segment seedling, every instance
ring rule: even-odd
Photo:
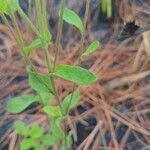
[[[36,150],[45,150],[52,146],[57,144],[61,145],[62,149],[66,150],[71,148],[72,144],[72,135],[71,131],[68,133],[61,128],[62,122],[66,126],[65,122],[66,118],[69,114],[69,111],[73,109],[78,105],[80,98],[80,87],[77,85],[89,85],[96,82],[97,78],[95,74],[81,67],[77,66],[73,66],[66,64],[57,64],[57,61],[59,53],[59,46],[60,42],[63,23],[63,20],[76,28],[80,32],[82,41],[83,41],[86,28],[86,18],[83,24],[79,16],[73,11],[65,7],[65,0],[62,0],[60,10],[58,13],[59,17],[58,27],[58,31],[56,43],[55,60],[52,64],[51,58],[49,54],[49,46],[53,43],[51,34],[47,27],[46,18],[47,13],[46,10],[46,0],[36,0],[35,3],[37,20],[38,24],[38,28],[34,26],[34,25],[27,15],[26,15],[20,7],[18,0],[0,0],[0,13],[5,23],[8,27],[12,33],[20,48],[26,64],[26,68],[28,75],[28,81],[30,86],[33,90],[35,94],[21,95],[9,100],[6,110],[10,113],[15,114],[20,113],[26,109],[33,103],[37,103],[42,106],[43,113],[49,118],[50,122],[50,133],[47,133],[44,128],[39,125],[33,125],[31,126],[21,121],[16,121],[14,126],[17,134],[23,137],[23,139],[20,145],[21,150],[27,150],[33,148]],[[29,57],[32,53],[34,49],[35,52],[38,47],[44,50],[48,70],[48,74],[42,74],[36,70]],[[74,86],[74,90],[70,94],[65,96],[63,100],[60,100],[55,84],[55,77],[64,79],[72,82]],[[17,12],[27,25],[32,30],[36,37],[35,40],[31,41],[29,45],[25,44],[23,37],[16,18],[16,14]],[[86,57],[98,49],[100,45],[98,41],[93,41],[80,55],[80,59]],[[55,97],[59,105],[55,106],[50,105],[50,103]],[[5,15],[10,16],[10,17],[14,27],[15,33],[13,28]],[[89,7],[86,7],[86,12],[88,12]],[[89,4],[89,1],[86,2]]]

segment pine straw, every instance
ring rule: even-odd
[[[85,58],[81,64],[83,66],[96,73],[99,79],[95,84],[87,87],[81,87],[81,98],[78,106],[82,106],[85,110],[83,113],[79,112],[79,108],[75,110],[75,116],[71,115],[68,118],[68,127],[72,130],[75,143],[79,140],[79,131],[77,129],[77,124],[80,123],[85,126],[85,133],[87,128],[91,128],[91,133],[80,143],[74,144],[77,150],[96,150],[101,149],[108,150],[135,149],[134,145],[138,149],[140,144],[142,150],[149,149],[150,141],[150,120],[149,116],[150,112],[149,105],[150,107],[150,94],[149,96],[150,87],[149,83],[150,69],[149,60],[145,50],[144,44],[139,36],[133,41],[129,39],[121,43],[116,43],[112,38],[116,33],[116,29],[109,41],[90,57]],[[2,38],[5,44],[0,46],[0,72],[0,115],[0,124],[1,130],[8,121],[19,119],[25,120],[30,125],[38,123],[42,125],[48,131],[47,119],[42,111],[41,106],[36,106],[23,113],[16,115],[12,115],[5,112],[5,105],[7,100],[19,94],[24,94],[32,92],[28,85],[26,77],[27,77],[23,60],[20,54],[20,51],[16,43],[9,34],[8,30],[4,25],[0,25],[0,31],[2,31],[0,38]],[[59,63],[63,63],[75,65],[79,65],[77,60],[80,50],[81,52],[78,34],[67,40],[67,45],[62,47],[60,52]],[[22,138],[18,138],[13,128],[10,126],[0,139],[0,146],[1,148],[8,144],[8,150],[17,150],[21,139]],[[60,79],[56,79],[56,85],[61,99],[70,92],[72,91],[73,85],[69,82]],[[35,51],[31,58],[34,63],[42,73],[47,73],[47,69],[45,64],[43,52],[39,49],[36,54]],[[91,23],[88,26],[86,45],[95,38],[95,34],[91,32]],[[87,120],[89,118],[96,118],[96,126],[90,126]],[[64,34],[64,38],[71,36],[75,32],[73,28],[70,28],[67,33]],[[24,37],[27,42],[31,35],[27,30],[24,30]],[[50,48],[52,60],[54,60],[54,44]],[[25,79],[15,82],[13,81],[19,76]],[[110,140],[106,139],[106,135],[110,136]],[[58,149],[58,147],[54,145],[54,149]],[[134,141],[130,138],[134,136]],[[119,133],[122,134],[119,138]],[[53,104],[56,105],[55,101]]]

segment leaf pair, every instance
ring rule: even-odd
[[[15,125],[15,127],[17,134],[21,135],[25,137],[29,137],[34,139],[38,138],[42,136],[44,132],[44,131],[45,130],[37,125],[33,125],[30,129],[24,122],[20,121],[16,121],[14,125]]]
[[[37,125],[33,125],[33,126],[29,128],[24,122],[20,121],[16,121],[14,125],[15,125],[16,133],[20,135],[25,137],[23,141],[21,143],[21,150],[27,150],[34,147],[36,149],[40,149],[38,148],[42,145],[38,142],[42,139],[44,133],[44,129]]]

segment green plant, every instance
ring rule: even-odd
[[[9,101],[6,108],[9,113],[15,114],[20,113],[33,103],[39,103],[42,107],[43,112],[49,118],[50,126],[50,131],[49,135],[40,125],[33,125],[29,127],[28,125],[21,121],[16,121],[15,126],[16,132],[23,137],[23,141],[22,141],[20,146],[22,150],[26,150],[32,148],[39,150],[44,150],[56,144],[61,144],[64,150],[70,149],[72,144],[72,135],[71,131],[67,134],[66,125],[66,119],[69,114],[69,111],[75,108],[79,102],[80,96],[80,89],[79,85],[89,85],[95,82],[97,78],[95,74],[81,67],[77,66],[73,66],[65,64],[57,64],[57,61],[59,53],[59,46],[62,32],[63,20],[77,28],[81,34],[82,48],[83,48],[84,39],[89,8],[89,0],[87,0],[85,17],[83,23],[80,18],[76,13],[69,9],[65,7],[65,0],[61,0],[61,7],[59,13],[58,31],[56,39],[56,43],[55,58],[54,62],[52,63],[49,52],[49,47],[52,42],[52,37],[50,32],[47,27],[46,6],[46,0],[36,0],[35,4],[38,27],[35,27],[31,20],[29,18],[22,10],[19,5],[18,0],[5,0],[5,4],[3,0],[0,0],[0,13],[6,25],[7,25],[18,44],[20,48],[26,64],[26,68],[28,75],[28,81],[30,86],[33,90],[34,94],[23,95],[15,97]],[[37,48],[41,48],[44,52],[48,70],[48,74],[42,74],[36,70],[30,59],[30,56],[33,51],[37,49]],[[55,84],[54,80],[56,77],[65,79],[72,82],[74,86],[73,90],[70,94],[65,96],[63,100],[60,100]],[[27,45],[24,41],[23,36],[19,27],[16,16],[16,12],[22,17],[24,21],[31,29],[36,36],[36,39],[30,42],[31,44]],[[98,41],[93,41],[80,55],[80,60],[92,53],[99,48],[100,45]],[[59,105],[55,106],[50,105],[50,104],[55,97]],[[14,27],[15,31],[14,30],[7,18],[6,15],[10,16]],[[62,122],[65,127],[64,131],[61,127]]]
[[[113,17],[112,16],[112,0],[102,0],[101,3],[101,9],[104,14],[109,18]]]

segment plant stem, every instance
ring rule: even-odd
[[[29,26],[30,26],[34,33],[36,33],[36,35],[38,35],[40,37],[39,31],[38,31],[31,21],[28,17],[23,11],[20,7],[18,7],[18,11],[21,16]]]
[[[37,0],[36,3],[36,10],[38,21],[38,22],[40,33],[43,36],[45,36],[45,28],[47,28],[46,17],[46,2],[47,1],[43,0],[41,4],[40,1],[40,0]],[[49,75],[52,71],[51,60],[50,61],[49,47],[45,40],[43,42],[43,46],[46,59],[46,61],[48,69],[48,70]],[[61,104],[60,98],[59,97],[55,86],[54,77],[52,76],[50,76],[50,79],[52,84],[53,92],[56,98],[60,108],[62,114],[64,114]],[[44,15],[44,20],[42,16],[42,15]]]
[[[84,51],[84,47],[85,33],[87,25],[88,18],[90,9],[90,0],[87,0],[86,3],[86,7],[84,19],[84,24],[83,22],[84,27],[84,31],[81,38],[81,46],[82,48],[80,56],[81,56]],[[80,60],[79,58],[79,62],[80,64]]]
[[[63,21],[63,17],[65,6],[65,0],[61,0],[60,14],[59,19],[57,31],[56,43],[56,47],[55,56],[53,70],[54,72],[57,62],[59,50],[59,46],[61,38],[62,33]]]
[[[22,35],[17,22],[15,14],[14,13],[10,15],[14,23],[15,30],[17,31],[18,35],[19,42],[22,50],[24,46],[24,43]]]

